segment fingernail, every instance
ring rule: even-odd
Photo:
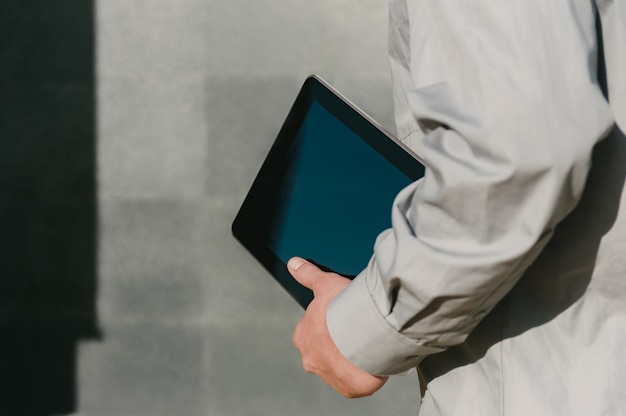
[[[297,270],[306,262],[304,259],[298,257],[294,257],[289,260],[287,265],[289,269],[296,271]]]

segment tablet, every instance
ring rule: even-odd
[[[327,271],[333,271],[348,277],[354,277],[366,267],[372,254],[375,240],[380,233],[391,226],[391,212],[392,204],[398,192],[425,174],[424,167],[413,153],[320,78],[312,75],[305,81],[243,203],[232,225],[232,234],[249,252],[302,307],[306,308],[314,296],[312,292],[295,281],[286,268],[287,262],[293,255],[308,259]]]

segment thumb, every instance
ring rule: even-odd
[[[288,261],[287,266],[289,271],[296,281],[302,285],[312,290],[314,285],[315,280],[315,274],[321,272],[319,268],[313,264],[299,257],[293,257]]]

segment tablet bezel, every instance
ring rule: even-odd
[[[322,106],[409,178],[414,181],[423,176],[424,168],[422,161],[409,149],[385,130],[355,105],[348,100],[317,75],[311,75],[305,81],[277,136],[235,218],[232,225],[232,234],[240,243],[305,310],[313,297],[312,292],[295,281],[286,268],[286,264],[275,255],[253,232],[254,228],[252,224],[255,213],[264,196],[272,185],[279,177],[280,172],[286,161],[288,152],[297,135],[311,105],[314,101]]]

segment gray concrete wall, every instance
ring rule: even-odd
[[[96,0],[95,5],[94,44],[97,234],[96,288],[94,302],[100,336],[81,339],[76,350],[75,414],[83,416],[266,415],[417,415],[419,394],[416,375],[393,379],[378,395],[360,400],[344,400],[316,378],[302,371],[299,355],[291,343],[291,331],[303,312],[230,236],[230,224],[306,75],[318,73],[393,132],[392,102],[386,52],[387,8],[385,0],[321,0],[310,2],[287,0]]]

